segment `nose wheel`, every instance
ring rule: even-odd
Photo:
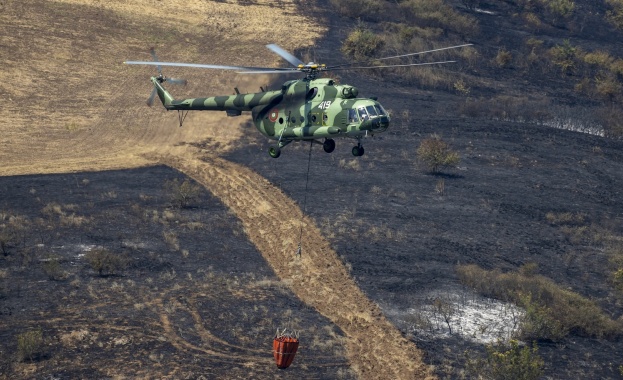
[[[352,155],[356,157],[358,157],[363,156],[365,151],[362,145],[359,143],[358,145],[353,147],[352,150]]]

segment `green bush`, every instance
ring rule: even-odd
[[[342,45],[341,50],[347,56],[356,60],[361,60],[371,58],[381,50],[384,44],[382,38],[378,36],[368,29],[362,24],[360,23],[351,31]]]
[[[516,340],[511,340],[508,349],[503,346],[496,347],[492,346],[487,347],[487,365],[484,370],[489,373],[492,379],[501,380],[534,380],[541,377],[543,370],[544,362],[538,354],[538,348],[535,343],[531,349],[529,346],[520,347]]]
[[[563,45],[557,45],[549,50],[549,55],[552,63],[560,68],[563,74],[570,74],[575,70],[576,66],[576,58],[580,52],[578,48],[572,45],[569,40],[564,40]]]
[[[105,249],[97,249],[87,253],[85,256],[89,264],[93,270],[97,271],[100,276],[109,275],[114,274],[126,268],[127,266],[127,262],[124,258]]]
[[[44,343],[42,331],[39,327],[39,329],[35,330],[28,331],[17,336],[17,352],[18,360],[21,361],[29,360],[32,361],[38,358],[43,355]]]
[[[452,150],[449,144],[444,141],[437,135],[434,135],[430,138],[424,139],[417,150],[418,161],[430,172],[437,173],[444,169],[456,166],[461,161],[458,153]]]

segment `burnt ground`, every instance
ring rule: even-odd
[[[458,283],[454,268],[458,264],[476,264],[486,269],[517,270],[522,264],[537,262],[540,273],[598,303],[615,320],[623,314],[620,295],[614,292],[609,281],[612,270],[602,249],[588,241],[579,241],[548,221],[545,214],[569,212],[587,214],[586,224],[606,228],[621,236],[623,208],[620,202],[623,183],[621,172],[623,143],[585,134],[523,124],[459,119],[438,119],[416,120],[407,127],[396,126],[386,133],[365,142],[366,154],[358,160],[350,156],[351,141],[339,140],[335,152],[328,155],[318,146],[313,146],[306,208],[338,252],[352,267],[352,275],[366,294],[383,308],[387,315],[427,353],[430,363],[438,366],[438,375],[454,378],[459,373],[444,364],[462,362],[464,350],[479,350],[482,346],[456,336],[441,334],[432,337],[418,334],[409,322],[409,309],[429,305],[440,294],[470,293]],[[556,345],[541,344],[540,353],[546,360],[546,374],[555,378],[619,378],[617,367],[623,342],[571,337]],[[267,156],[265,142],[232,153],[228,158],[249,166],[283,189],[303,207],[305,200],[305,180],[309,145],[289,145],[277,161]],[[433,133],[439,134],[460,153],[461,161],[458,168],[439,175],[429,174],[419,168],[414,157],[419,142]]]
[[[274,274],[261,255],[246,239],[239,222],[221,203],[205,190],[185,209],[173,208],[163,184],[174,179],[183,179],[183,175],[170,168],[161,166],[143,169],[60,175],[0,177],[1,206],[3,223],[12,223],[10,217],[18,217],[21,228],[19,241],[9,246],[7,256],[0,256],[0,312],[2,316],[0,327],[0,378],[110,378],[123,376],[151,378],[211,378],[217,373],[228,378],[351,378],[351,374],[344,356],[343,335],[332,323],[296,298]],[[289,327],[300,331],[301,347],[294,366],[284,371],[277,369],[272,358],[272,339],[278,327]],[[87,262],[85,253],[96,248],[105,248],[128,259],[128,268],[100,278]],[[42,328],[45,345],[40,358],[33,363],[16,361],[17,334],[37,328]],[[44,271],[45,262],[52,258],[58,259],[62,274],[52,281]]]
[[[2,362],[0,378],[59,377],[63,378],[120,376],[190,378],[215,374],[241,378],[275,376],[317,378],[349,377],[342,333],[286,290],[245,237],[236,219],[212,196],[202,192],[201,201],[182,212],[171,207],[161,191],[164,181],[181,175],[163,167],[128,171],[0,178],[0,205],[5,224],[15,214],[30,232],[0,257]],[[395,118],[390,131],[365,143],[367,155],[357,160],[350,156],[351,142],[340,141],[332,156],[313,148],[307,203],[304,195],[308,146],[289,145],[277,161],[266,156],[267,143],[252,129],[228,159],[252,168],[296,199],[317,222],[366,294],[381,306],[389,318],[425,352],[441,377],[456,378],[462,367],[464,350],[483,351],[483,344],[473,343],[457,334],[422,334],[415,329],[409,311],[427,306],[440,294],[471,293],[459,285],[454,270],[456,264],[474,263],[488,269],[515,270],[527,262],[537,262],[540,273],[597,302],[614,320],[622,317],[621,299],[609,282],[611,269],[601,246],[589,238],[573,236],[546,220],[546,213],[576,212],[586,214],[585,228],[604,228],[621,236],[621,143],[593,136],[524,124],[456,117],[464,99],[446,92],[434,92],[358,75],[344,73],[341,81],[359,86],[362,96],[376,95],[397,116],[409,111],[409,118]],[[555,378],[618,378],[622,342],[572,336],[555,345],[540,344],[539,351],[546,361],[546,375]],[[482,68],[493,73],[487,87],[473,89],[478,96],[540,90],[574,104],[573,84],[543,72],[537,79],[533,73],[518,80],[516,68]],[[416,165],[415,148],[430,133],[438,133],[461,154],[459,169],[435,176],[422,172]],[[308,338],[290,371],[276,371],[270,355],[270,340],[276,327],[290,322]],[[116,250],[130,258],[130,266],[118,275],[99,278],[79,255],[98,245]],[[317,55],[339,61],[338,46],[354,21],[327,16],[327,6],[303,10],[332,24],[328,36],[318,43]],[[16,334],[41,326],[47,344],[43,357],[34,364],[15,362]],[[66,279],[51,282],[41,269],[51,254],[60,259]],[[482,40],[477,47],[491,57],[501,44]],[[503,14],[485,33],[506,31]]]

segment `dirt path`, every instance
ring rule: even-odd
[[[241,220],[249,238],[275,270],[277,274],[292,290],[302,300],[315,308],[341,328],[347,336],[348,356],[353,368],[361,378],[390,379],[424,379],[433,378],[431,369],[423,364],[422,353],[397,330],[383,315],[380,309],[364,295],[314,223],[303,215],[298,205],[264,178],[246,168],[214,156],[205,157],[193,148],[180,147],[162,155],[154,158],[185,173],[203,185],[224,202]],[[300,258],[295,256],[301,219],[303,219],[303,253]]]

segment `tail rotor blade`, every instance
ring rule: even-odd
[[[175,78],[167,78],[166,81],[173,84],[184,85],[188,84],[187,83],[187,80],[183,79]]]
[[[150,108],[153,105],[156,93],[156,89],[155,87],[152,91],[150,96],[147,101],[147,104]]]
[[[156,54],[155,49],[153,46],[150,50],[150,52],[152,56],[154,62],[159,62],[159,61]],[[162,74],[162,70],[160,65],[158,63],[157,68],[157,70],[160,75]]]

